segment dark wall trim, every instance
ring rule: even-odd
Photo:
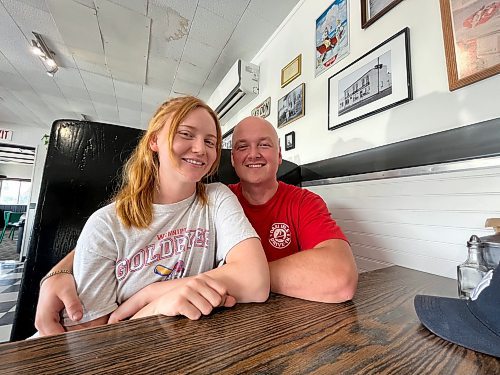
[[[475,124],[391,144],[341,156],[302,165],[301,169],[302,181],[309,181],[383,171],[436,164],[468,160],[486,157],[500,156],[500,117]]]

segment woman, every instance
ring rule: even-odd
[[[64,316],[64,325],[70,330],[108,323],[110,315],[118,306],[138,292],[111,321],[116,321],[129,316],[139,317],[156,314],[183,315],[195,320],[218,306],[231,306],[238,302],[261,302],[267,299],[269,292],[269,273],[266,259],[259,238],[246,218],[236,198],[227,187],[219,183],[205,184],[200,180],[216,171],[220,159],[221,131],[216,114],[203,102],[193,97],[183,97],[170,100],[161,105],[153,117],[146,132],[125,167],[122,186],[113,203],[97,211],[88,219],[77,242],[74,259],[74,274],[79,296],[84,307],[82,319],[76,324],[68,316]],[[42,284],[60,282],[67,274],[50,275]],[[42,335],[45,331],[39,326],[47,312],[37,311],[36,324]],[[42,289],[38,309],[44,294]]]

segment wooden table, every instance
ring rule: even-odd
[[[157,316],[50,337],[0,345],[0,374],[71,373],[143,373],[204,373],[296,374],[311,373],[334,374],[500,374],[500,360],[466,349],[443,340],[429,332],[420,324],[413,307],[414,295],[421,293],[456,297],[456,281],[400,267],[391,267],[360,275],[359,287],[355,299],[351,302],[339,304],[323,304],[274,295],[265,304],[242,304],[230,309],[221,310],[198,321]]]

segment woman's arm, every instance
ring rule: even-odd
[[[112,313],[109,322],[113,323],[127,318],[134,314],[133,319],[152,315],[161,314],[169,316],[182,315],[194,320],[198,319],[203,315],[207,315],[216,307],[222,306],[231,307],[237,302],[264,302],[269,297],[270,284],[268,264],[261,244],[258,238],[249,238],[240,242],[232,248],[227,256],[225,265],[196,276],[164,282],[159,282],[146,287],[124,303]]]

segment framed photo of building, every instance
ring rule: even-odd
[[[305,83],[302,83],[287,94],[285,96],[278,100],[278,114],[277,127],[279,128],[283,127],[305,115]]]
[[[295,148],[295,132],[293,131],[291,132],[286,134],[285,137],[285,150],[287,151]]]
[[[400,3],[403,0],[361,0],[361,25],[363,29],[367,28],[369,26],[379,19],[384,15],[390,10]]]
[[[349,22],[348,13],[349,5],[348,0],[334,0],[331,4],[320,16],[316,21],[315,42],[316,49],[315,60],[315,76],[318,76],[339,61],[349,53]]]
[[[359,58],[348,66],[329,78],[328,83],[328,129],[333,130],[406,102],[412,100],[411,68],[410,63],[409,29],[405,28]]]
[[[281,71],[281,86],[282,88],[289,84],[291,82],[301,74],[301,65],[302,55],[300,54],[284,67]]]
[[[449,86],[450,91],[460,88],[500,73],[500,2],[491,0],[440,0],[441,15]]]

